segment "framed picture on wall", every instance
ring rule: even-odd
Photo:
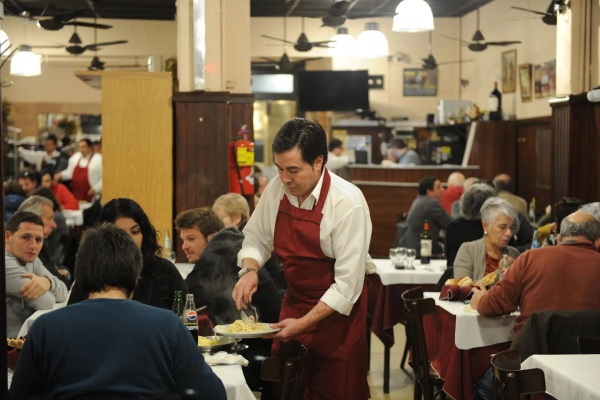
[[[521,98],[522,102],[528,102],[532,100],[532,64],[521,64],[518,68],[519,74],[520,90]]]
[[[403,96],[437,96],[437,69],[423,69],[407,68],[403,70]]]
[[[512,93],[516,92],[516,85],[517,77],[516,79],[517,67],[517,53],[516,49],[502,52],[501,67],[502,91],[504,93]]]
[[[556,91],[556,60],[552,60],[541,64],[536,64],[533,68],[533,72],[534,88],[535,98],[549,97],[555,95]]]

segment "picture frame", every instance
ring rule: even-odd
[[[556,92],[556,60],[552,60],[541,64],[537,64],[533,66],[533,71],[534,93],[536,99],[541,98],[554,96]]]
[[[525,64],[520,64],[518,67],[519,74],[520,90],[521,98],[522,102],[528,102],[532,101],[533,97],[532,92],[532,64],[527,63]]]
[[[516,92],[517,70],[517,49],[512,50],[504,51],[501,56],[501,69],[502,91],[504,93],[512,93]]]
[[[437,69],[404,68],[403,73],[403,96],[437,96]]]

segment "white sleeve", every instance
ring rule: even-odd
[[[81,153],[76,153],[70,157],[68,161],[68,165],[66,169],[60,172],[61,178],[62,181],[66,181],[72,179],[73,172],[79,161],[81,156]]]
[[[88,178],[90,185],[96,193],[100,193],[102,190],[102,158],[101,154],[94,154],[91,160],[88,170]]]

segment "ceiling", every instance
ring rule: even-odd
[[[21,15],[25,13],[31,17],[50,16],[62,11],[80,11],[79,16],[83,18],[133,19],[144,20],[175,20],[176,0],[3,0],[6,15]],[[326,15],[335,0],[251,0],[251,17],[279,17],[284,16],[321,18]],[[349,7],[348,18],[360,18],[392,16],[400,0],[351,0]],[[434,17],[460,17],[493,0],[427,0],[432,9]]]

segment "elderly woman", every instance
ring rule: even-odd
[[[247,200],[241,195],[237,193],[228,193],[218,197],[213,204],[212,210],[221,220],[226,228],[231,227],[236,227],[241,231],[248,220],[250,215],[249,206]]]
[[[176,267],[169,261],[160,257],[161,249],[157,240],[157,232],[140,205],[133,200],[126,198],[116,198],[103,205],[100,216],[100,223],[111,223],[128,233],[132,237],[134,242],[141,250],[143,257],[143,267],[141,271],[141,277],[133,293],[133,299],[145,304],[165,309],[171,309],[174,297],[174,292],[178,290],[182,291],[184,298],[188,292],[186,284]],[[76,280],[68,304],[79,302],[88,298],[88,293],[84,292]]]
[[[519,227],[519,219],[517,211],[507,201],[497,197],[491,197],[485,201],[481,209],[481,217],[484,234],[483,238],[470,242],[462,243],[454,262],[454,277],[470,276],[473,281],[481,280],[485,275],[498,269],[499,264],[505,254],[509,256],[510,264],[519,255],[519,251],[507,245]]]

